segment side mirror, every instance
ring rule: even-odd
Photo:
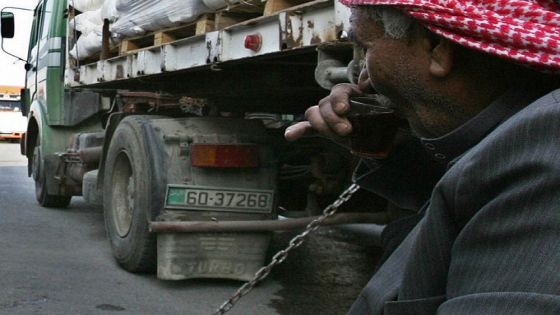
[[[14,36],[15,25],[14,20],[14,14],[10,12],[2,12],[1,15],[1,21],[0,25],[1,37],[4,38],[13,38]]]

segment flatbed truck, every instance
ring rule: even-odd
[[[298,226],[321,211],[349,182],[354,158],[335,144],[315,136],[293,143],[284,142],[283,133],[288,125],[302,118],[305,109],[327,94],[329,88],[338,83],[355,81],[360,69],[361,51],[348,42],[349,9],[333,0],[282,0],[223,2],[214,11],[199,16],[191,22],[147,32],[112,44],[111,21],[103,20],[101,51],[84,59],[69,54],[82,35],[70,24],[82,13],[74,8],[72,0],[41,0],[35,9],[26,65],[26,84],[22,94],[22,108],[28,119],[26,132],[22,140],[22,152],[28,159],[28,172],[35,182],[36,199],[43,207],[67,207],[73,196],[83,196],[86,201],[103,206],[107,233],[115,260],[130,272],[156,271],[160,279],[182,279],[200,277],[247,280],[263,265],[272,230]],[[2,36],[8,39],[13,28],[13,8],[2,13]],[[296,221],[282,220],[278,217],[297,217]],[[346,222],[354,221],[341,214],[340,219]]]

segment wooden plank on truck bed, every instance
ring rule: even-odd
[[[154,46],[158,46],[171,42],[175,40],[175,37],[172,35],[166,32],[158,32],[154,34]]]
[[[241,12],[222,11],[215,14],[215,26],[214,30],[220,30],[232,25],[236,24],[253,19],[260,16],[260,14],[253,13]]]
[[[196,23],[196,29],[195,34],[198,35],[206,33],[214,30],[215,25],[214,16],[213,14],[205,14],[199,18]]]
[[[243,0],[239,2],[231,5],[220,11],[236,12],[239,13],[243,12],[246,13],[257,13],[260,15],[262,15],[264,9],[264,5],[265,1],[261,0]]]
[[[311,1],[307,0],[267,0],[264,8],[263,15],[264,16],[269,16],[277,13],[280,11]]]
[[[128,54],[137,50],[147,48],[156,47],[178,40],[202,34],[214,30],[214,20],[208,15],[204,15],[197,20],[197,21],[182,25],[164,29],[159,31],[148,33],[144,35],[126,39],[121,42],[119,51],[120,55]]]

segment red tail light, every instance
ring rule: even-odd
[[[244,40],[244,48],[252,50],[256,52],[256,51],[260,50],[262,43],[262,39],[261,35],[257,33],[258,34],[247,35]]]
[[[257,145],[249,144],[193,144],[190,146],[191,160],[192,165],[196,167],[223,168],[255,168],[259,166],[259,150]]]

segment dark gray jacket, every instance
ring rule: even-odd
[[[376,273],[351,308],[349,314],[483,314],[560,314],[560,90],[555,90],[513,113],[482,137],[480,141],[450,163],[449,168],[436,184],[424,209],[425,215]],[[357,179],[360,184],[378,191],[384,184],[372,173]],[[385,194],[396,195],[385,190]]]

